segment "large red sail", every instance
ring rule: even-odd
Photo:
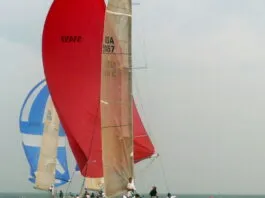
[[[101,54],[104,24],[105,6],[104,0],[57,0],[53,2],[47,17],[43,32],[42,49],[44,70],[49,90],[58,114],[64,128],[69,141],[70,146],[83,176],[90,177],[103,177],[100,123],[100,89],[101,67]],[[134,118],[134,145],[135,161],[137,162],[151,156],[155,151],[150,139],[147,135],[136,108],[134,104],[133,120]]]
[[[97,146],[100,144],[100,136],[96,135],[100,132],[99,107],[100,72],[101,56],[101,45],[103,34],[104,8],[105,6],[103,1],[85,0],[55,0],[52,5],[46,19],[43,34],[43,58],[44,70],[49,90],[60,119],[68,137],[69,143],[81,171],[84,176],[96,177],[98,175],[102,175],[101,147]]]

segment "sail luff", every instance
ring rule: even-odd
[[[56,161],[57,155],[58,140],[59,130],[59,119],[55,109],[52,101],[50,97],[47,102],[48,103],[47,107],[47,111],[45,117],[44,125],[44,129],[41,146],[39,159],[38,164],[38,168],[36,174],[36,180],[35,187],[38,189],[45,190],[49,190],[49,189],[55,182]]]
[[[129,177],[133,177],[133,136],[132,105],[132,93],[131,50],[131,0],[109,0],[105,16],[104,33],[102,56],[101,81],[101,125],[102,147],[103,166],[104,178],[104,189],[107,197],[113,197],[126,192],[126,187]]]

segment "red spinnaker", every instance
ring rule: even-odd
[[[101,143],[100,120],[100,102],[101,54],[104,24],[105,6],[104,0],[55,0],[52,5],[46,19],[43,32],[42,49],[44,71],[50,93],[58,114],[66,133],[71,148],[83,176],[96,178],[103,176]],[[133,120],[134,118],[134,153],[135,163],[151,156],[155,151],[150,139],[147,134],[134,103]]]

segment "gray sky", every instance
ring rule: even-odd
[[[265,1],[259,0],[146,0],[140,0],[141,6],[134,7],[133,40],[135,68],[147,64],[148,70],[135,70],[134,81],[136,99],[138,103],[144,105],[139,110],[161,158],[146,168],[147,163],[137,166],[136,182],[139,190],[148,190],[151,185],[156,184],[160,191],[167,191],[165,183],[166,179],[169,190],[181,193],[246,193],[265,194],[265,103],[265,96],[264,92],[265,82],[265,37],[264,14]],[[44,20],[50,4],[51,0],[12,0],[6,1],[0,0],[0,64],[3,70],[0,74],[0,82],[1,99],[0,108],[2,116],[0,140],[1,149],[0,154],[1,161],[0,180],[1,191],[9,191],[14,189],[18,191],[33,191],[32,186],[27,180],[29,173],[29,169],[21,145],[21,138],[18,126],[18,116],[23,101],[27,93],[43,76],[41,53],[41,36]],[[80,177],[76,177],[72,189],[78,189]],[[73,169],[73,160],[70,155],[70,165]],[[162,166],[165,172],[165,181],[163,174]]]

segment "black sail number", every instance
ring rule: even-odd
[[[104,40],[103,49],[103,53],[113,53],[115,48],[115,44],[114,40],[112,36],[107,36],[109,35],[105,36]]]
[[[115,48],[114,45],[108,45],[104,44],[103,47],[103,52],[106,53],[113,53]]]

